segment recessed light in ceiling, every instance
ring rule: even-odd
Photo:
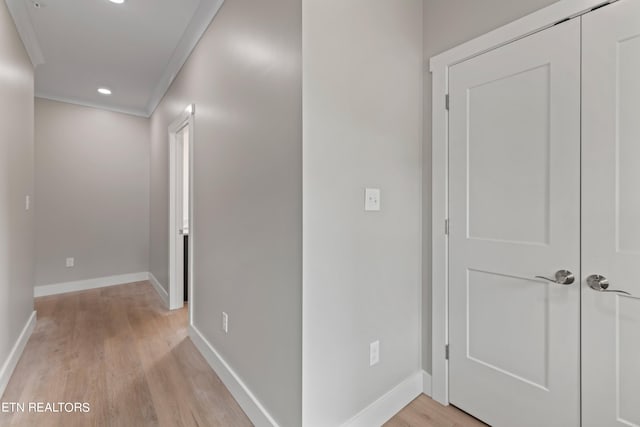
[[[108,0],[111,2],[117,4],[123,4],[125,0]]]
[[[98,91],[100,94],[105,95],[111,95],[112,93],[112,91],[110,89],[106,88],[99,88]]]

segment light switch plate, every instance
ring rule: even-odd
[[[75,259],[72,257],[68,257],[70,258],[66,258],[66,264],[65,264],[67,268],[69,268],[74,267],[75,263]]]
[[[380,193],[380,189],[374,188],[365,188],[365,211],[380,211],[380,206],[381,204],[380,199],[381,195]]]
[[[27,194],[25,197],[25,210],[28,211],[30,210],[31,203],[29,194],[28,196]]]

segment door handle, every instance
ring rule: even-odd
[[[594,274],[587,277],[586,281],[590,288],[596,291],[601,292],[613,293],[622,295],[638,299],[639,298],[635,297],[628,292],[621,290],[609,290],[609,281],[605,276]]]
[[[535,278],[542,279],[550,282],[559,284],[564,285],[569,285],[573,284],[575,280],[575,276],[571,271],[567,270],[558,270],[555,274],[555,279],[551,279],[543,276],[535,276]]]

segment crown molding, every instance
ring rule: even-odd
[[[41,92],[42,91],[35,91],[35,98],[43,99],[60,102],[81,106],[125,114],[146,118],[150,118],[146,111],[141,110],[116,107],[94,103],[82,101],[70,98],[62,97]]]
[[[161,78],[151,96],[147,105],[147,116],[151,116],[170,87],[176,77],[184,65],[222,6],[225,0],[202,0],[196,10],[192,19],[180,40]]]
[[[223,4],[225,0],[202,0],[177,45],[162,75],[151,94],[145,108],[136,109],[122,108],[104,103],[93,103],[67,97],[45,93],[41,91],[36,91],[36,97],[46,99],[100,109],[149,118],[153,113],[185,63],[215,17]],[[45,59],[36,36],[34,28],[26,8],[28,3],[21,0],[5,0],[15,23],[16,27],[34,67],[45,63]]]
[[[19,35],[24,45],[28,55],[34,68],[44,63],[45,61],[41,48],[37,39],[35,31],[27,10],[27,2],[19,0],[4,0],[7,6],[16,26]]]

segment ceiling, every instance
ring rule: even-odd
[[[107,0],[5,0],[9,8],[35,69],[35,88],[37,97],[57,100],[149,117],[157,105],[222,4],[223,0],[126,0],[120,5]],[[101,87],[109,88],[112,92],[110,96],[101,95],[96,90]]]

